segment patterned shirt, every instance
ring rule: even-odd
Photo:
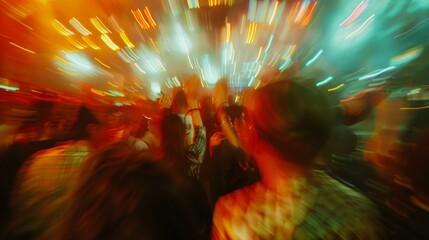
[[[12,230],[18,234],[37,234],[44,230],[54,221],[59,218],[59,212],[60,208],[59,201],[68,191],[70,185],[87,155],[88,155],[90,150],[86,141],[78,141],[73,143],[53,148],[38,152],[25,162],[19,171],[16,181],[12,198],[13,216]]]
[[[287,183],[280,183],[274,188],[269,188],[261,182],[239,190],[220,198],[216,204],[213,223],[212,239],[325,239],[378,239],[380,228],[378,221],[378,214],[376,208],[367,198],[336,181],[321,171],[315,171],[312,175],[306,178],[292,180]]]
[[[201,126],[194,126],[195,132],[194,140],[192,144],[187,147],[188,173],[189,176],[196,177],[198,180],[200,170],[203,160],[207,142],[205,129]]]

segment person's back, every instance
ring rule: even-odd
[[[27,160],[20,168],[16,177],[11,199],[12,211],[12,221],[9,227],[10,235],[20,238],[32,238],[36,236],[53,222],[60,218],[61,207],[57,201],[67,193],[70,187],[87,155],[95,148],[105,140],[101,130],[101,126],[98,120],[89,109],[82,106],[79,110],[77,120],[72,128],[72,132],[70,136],[71,141],[63,145],[37,152]]]
[[[206,239],[200,230],[201,223],[194,201],[199,196],[192,196],[188,190],[192,189],[191,183],[171,172],[163,162],[154,160],[149,152],[137,152],[129,145],[125,143],[116,143],[100,149],[89,157],[88,161],[84,163],[85,171],[80,172],[77,182],[72,188],[66,198],[62,199],[65,210],[62,218],[43,233],[40,239],[95,239]]]
[[[214,216],[213,239],[378,239],[381,230],[378,224],[378,212],[374,205],[364,196],[346,187],[322,172],[313,170],[313,165],[322,152],[323,147],[328,139],[332,121],[327,101],[318,92],[295,83],[292,78],[260,88],[253,96],[253,102],[247,102],[246,119],[240,128],[239,133],[244,148],[253,155],[261,173],[261,181],[220,198],[216,204]]]

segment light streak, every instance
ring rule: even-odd
[[[242,17],[240,30],[240,34],[243,34],[245,23],[245,16],[243,13]]]
[[[317,0],[313,5],[313,6],[310,11],[306,18],[305,19],[302,24],[303,26],[307,26],[311,20],[314,14],[314,12],[318,3]]]
[[[85,36],[91,35],[92,33],[83,26],[76,18],[73,18],[69,20],[69,23],[80,33]]]
[[[98,62],[103,66],[109,69],[111,69],[111,67],[104,63],[100,60],[99,59],[94,57],[94,59]]]
[[[90,18],[90,22],[95,26],[100,33],[105,34],[111,33],[110,29],[107,28],[101,20],[97,17],[95,18]]]
[[[70,36],[66,37],[66,40],[75,47],[81,50],[86,48],[86,46],[79,42],[75,40]]]
[[[299,0],[295,5],[294,9],[290,15],[288,20],[288,24],[289,24],[293,21],[292,20],[294,17],[298,9],[301,2]]]
[[[21,89],[17,87],[12,87],[4,85],[0,85],[0,89],[3,89],[9,91],[16,91]]]
[[[246,44],[252,44],[255,38],[257,30],[258,25],[256,24],[258,23],[249,23],[248,32],[246,42]]]
[[[66,60],[58,56],[56,56],[54,57],[61,61],[69,65],[73,66],[74,64],[69,62],[69,61]]]
[[[319,52],[310,60],[306,63],[306,66],[308,66],[315,62],[318,58],[323,52],[323,50],[319,50]]]
[[[23,47],[15,43],[11,42],[8,43],[22,50],[32,54],[35,54],[35,52],[26,48]]]
[[[136,46],[130,41],[125,32],[121,32],[120,35],[120,36],[124,42],[128,47],[133,48]]]
[[[189,54],[187,56],[188,62],[192,70],[193,68],[194,70],[194,67],[191,61]]]
[[[279,68],[278,70],[280,71],[284,71],[288,66],[291,61],[291,58],[288,58]]]
[[[377,76],[388,71],[390,71],[396,68],[395,66],[393,66],[383,69],[377,70],[373,73],[366,75],[358,79],[360,80],[364,80],[376,77]]]
[[[303,16],[306,12],[307,10],[309,5],[309,1],[308,0],[304,0],[303,4],[301,6],[299,11],[298,12],[298,13],[295,18],[294,23],[299,23],[301,20]]]
[[[257,8],[256,21],[262,23],[266,17],[267,12],[268,8],[269,1],[259,1],[257,5]]]
[[[55,20],[51,22],[53,23],[51,23],[54,28],[61,34],[65,36],[69,36],[74,34],[74,32],[65,27],[62,23],[55,19]]]
[[[340,100],[340,102],[347,102],[352,100],[356,97],[354,96],[350,97],[349,98]]]
[[[269,25],[271,25],[276,14],[278,6],[278,1],[275,2],[277,3],[275,3],[273,11],[271,16],[269,20]]]
[[[112,86],[116,88],[119,88],[119,86],[114,84],[109,81],[107,83]]]
[[[256,17],[257,1],[255,0],[251,0],[249,1],[248,16],[248,20],[252,22],[254,22]]]
[[[259,51],[257,57],[255,61],[256,63],[259,59],[262,51],[262,45],[259,49]]]
[[[131,11],[137,22],[140,26],[140,27],[144,29],[148,29],[150,28],[149,23],[145,20],[143,15],[140,10],[141,9],[136,9],[138,10],[131,10]]]
[[[424,47],[420,46],[413,48],[408,50],[402,54],[396,56],[391,59],[391,65],[399,65],[407,63],[415,59],[421,55],[423,53]]]
[[[91,88],[90,91],[95,94],[101,96],[105,96],[105,94],[103,93],[104,92],[93,88]]]
[[[340,27],[343,27],[348,25],[355,21],[361,14],[366,8],[368,6],[367,1],[367,0],[363,1],[355,8],[355,9],[350,16],[343,21],[340,25]]]
[[[319,87],[326,84],[334,79],[332,78],[334,77],[330,76],[328,78],[317,83],[316,84],[317,87]]]
[[[96,44],[91,41],[93,40],[91,40],[87,37],[86,36],[82,36],[82,40],[92,48],[95,50],[100,50],[101,48],[96,45]]]
[[[429,19],[429,18],[428,18],[424,20],[419,23],[415,26],[409,30],[398,35],[394,37],[395,39],[404,35],[412,31],[418,27],[422,24],[428,21]]]
[[[230,28],[230,23],[227,23],[226,26],[226,38],[225,42],[228,43],[229,43],[230,39],[230,30],[231,26]]]
[[[418,110],[425,109],[429,109],[429,104],[428,106],[416,107],[401,107],[400,110]]]
[[[72,76],[76,76],[77,75],[69,71],[67,71],[61,68],[57,68],[57,70],[59,70],[61,72]]]
[[[328,91],[333,91],[337,90],[345,85],[344,83],[341,84],[333,88],[328,89]]]
[[[267,53],[272,44],[273,39],[274,35],[272,33],[271,35],[266,48],[264,52]]]
[[[152,45],[157,52],[161,52],[160,51],[151,37],[149,38]]]
[[[165,73],[167,71],[165,67],[164,67],[162,63],[158,58],[157,61],[159,64],[159,65],[163,70]]]
[[[134,60],[132,57],[127,54],[128,53],[123,50],[123,49],[119,49],[121,50],[117,51],[118,54],[121,58],[122,59],[126,62],[129,63],[133,62]]]
[[[144,12],[151,26],[154,28],[156,27],[156,24],[147,6],[144,8]],[[196,0],[197,2],[198,4],[198,0]]]
[[[110,22],[111,20],[112,25],[116,32],[121,33],[119,32],[124,32],[124,31],[119,25],[117,21],[114,17],[113,15],[109,17]]]
[[[348,39],[355,36],[367,28],[370,24],[371,23],[373,22],[375,16],[374,14],[370,16],[357,30],[349,34],[346,38],[347,39]]]
[[[188,8],[190,9],[194,8],[198,8],[200,7],[199,5],[199,1],[197,0],[187,0]]]
[[[109,48],[110,48],[114,51],[119,50],[119,47],[112,41],[108,35],[104,34],[101,37],[101,38]]]

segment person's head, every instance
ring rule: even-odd
[[[79,109],[77,115],[76,119],[71,128],[71,139],[76,140],[88,140],[92,142],[97,145],[103,140],[104,134],[103,127],[100,121],[92,111],[87,107],[82,105]]]
[[[183,159],[185,156],[186,145],[185,147],[186,128],[183,122],[180,117],[175,114],[170,114],[165,116],[161,121],[161,147],[165,160],[169,162],[174,168],[180,172],[184,171],[185,167]]]
[[[192,226],[192,213],[187,209],[186,198],[182,193],[182,183],[162,165],[160,161],[155,161],[145,153],[134,152],[127,143],[116,143],[115,144],[102,148],[90,155],[84,166],[85,171],[82,171],[77,179],[77,183],[72,187],[70,195],[65,199],[65,213],[63,219],[47,232],[45,237],[54,237],[52,239],[85,239],[89,240],[96,239],[194,239],[195,235]]]
[[[188,105],[186,97],[184,90],[181,90],[177,91],[173,98],[172,105],[171,107],[173,112],[177,114],[185,114],[188,108]]]
[[[297,166],[305,168],[311,166],[315,159],[321,152],[330,134],[332,119],[329,103],[320,92],[313,88],[301,85],[296,81],[306,81],[303,79],[286,79],[269,84],[255,91],[252,95],[246,102],[246,108],[245,115],[246,123],[242,126],[240,131],[245,139],[243,139],[244,144],[255,156],[262,153],[265,154],[269,151],[284,160]]]

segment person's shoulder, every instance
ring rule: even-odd
[[[35,153],[31,156],[31,159],[44,159],[54,157],[56,157],[64,153],[70,146],[69,144],[67,144],[63,145],[54,147],[39,151]]]
[[[357,207],[364,208],[364,207],[373,208],[374,206],[371,200],[364,195],[353,189],[345,185],[322,171],[314,171],[315,182],[316,186],[320,189],[321,194],[319,194],[320,199],[332,203],[330,204],[335,204],[347,206],[353,206],[344,209],[356,209]]]
[[[252,200],[255,195],[257,195],[258,188],[259,190],[260,188],[260,183],[256,183],[251,185],[250,185],[232,192],[220,197],[216,202],[216,207],[219,208],[233,209],[238,208],[246,208]]]

